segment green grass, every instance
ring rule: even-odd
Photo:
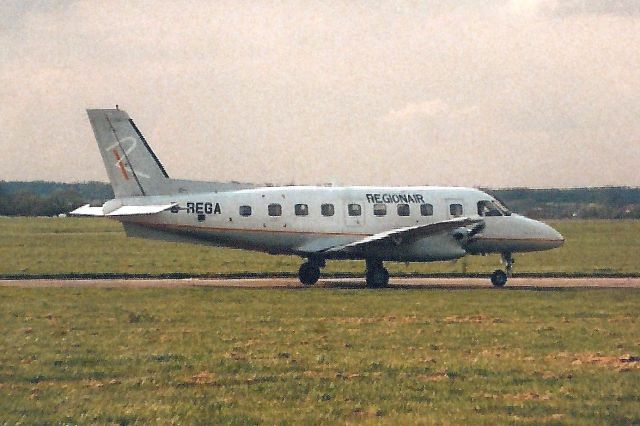
[[[0,218],[0,275],[121,273],[128,274],[158,274],[177,273],[200,274],[263,273],[295,273],[301,262],[299,258],[290,256],[272,256],[260,253],[195,245],[157,242],[126,237],[119,223],[103,219],[53,218]],[[640,221],[627,220],[613,221],[600,220],[594,221],[573,220],[549,222],[567,238],[564,247],[545,252],[516,255],[515,272],[603,273],[640,274]],[[456,262],[418,263],[406,265],[399,263],[387,263],[391,273],[449,273],[454,272],[487,273],[500,266],[499,256],[470,256]],[[364,269],[363,262],[347,261],[330,261],[323,272],[341,272],[361,274]]]
[[[623,362],[627,355],[640,356],[640,291],[632,289],[542,291],[514,290],[385,290],[373,291],[338,289],[264,290],[193,288],[158,289],[30,288],[0,288],[0,423],[141,424],[153,423],[296,424],[338,423],[541,424],[640,424],[640,362]],[[187,273],[199,274],[296,272],[299,258],[126,238],[119,224],[105,220],[1,218],[0,223],[0,274]],[[566,245],[558,250],[517,256],[519,272],[640,273],[640,221],[564,221],[551,223],[568,239]],[[496,256],[474,257],[462,261],[427,264],[388,264],[392,272],[489,272],[499,264]],[[328,271],[362,273],[362,262],[329,262]]]
[[[176,289],[13,288],[0,288],[0,423],[131,424],[135,423],[314,424],[320,423],[449,424],[640,424],[640,363],[620,361],[628,354],[640,356],[640,290],[573,290],[540,292],[517,290],[383,290],[371,291],[336,289],[269,290],[180,288]]]

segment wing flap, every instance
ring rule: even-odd
[[[326,252],[350,251],[382,246],[387,245],[399,246],[403,244],[410,244],[418,239],[438,234],[459,228],[477,224],[483,222],[483,219],[477,218],[462,217],[425,225],[420,225],[395,229],[372,235],[357,241],[351,243],[330,248]]]

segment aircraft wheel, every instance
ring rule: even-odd
[[[384,287],[388,286],[389,282],[389,273],[387,269],[385,268],[383,268],[383,282],[382,286]]]
[[[320,276],[320,268],[308,262],[301,264],[299,271],[299,279],[302,284],[307,285],[311,285],[315,284],[318,280]]]
[[[376,268],[366,272],[366,281],[367,287],[373,288],[377,288],[386,287],[389,281],[389,274],[387,268]]]
[[[500,270],[496,270],[492,273],[491,278],[491,283],[496,287],[502,287],[507,283],[507,279],[508,279],[507,275],[504,271]]]

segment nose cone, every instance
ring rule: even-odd
[[[563,245],[565,240],[563,236],[556,230],[550,226],[546,224],[541,222],[537,222],[538,226],[538,235],[546,249],[550,249],[559,247]]]
[[[482,253],[501,252],[501,253],[524,252],[547,250],[562,246],[565,239],[559,232],[547,224],[516,214],[508,216],[492,217],[484,217],[485,227],[477,236],[473,237],[470,243],[466,248],[469,252]]]
[[[527,242],[529,252],[530,251],[546,250],[560,247],[564,242],[564,238],[560,233],[550,226],[542,222],[521,216],[517,216],[518,221],[515,227],[519,228],[522,236]]]
[[[542,222],[518,215],[514,215],[512,223],[507,232],[512,239],[510,243],[514,246],[514,251],[532,251],[547,250],[559,247],[564,244],[564,237],[552,227]]]

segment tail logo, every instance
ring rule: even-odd
[[[128,136],[106,148],[106,151],[111,151],[115,160],[114,167],[117,167],[125,180],[129,180],[129,174],[134,174],[133,170],[129,161],[129,155],[138,147],[138,142],[134,137]],[[135,174],[139,177],[150,178],[150,176],[141,172],[136,169]],[[117,147],[120,147],[124,153],[124,156],[121,156]]]
[[[116,148],[112,148],[112,152],[116,160],[115,166],[119,168],[125,180],[129,180],[129,177],[127,171],[119,154]]]

